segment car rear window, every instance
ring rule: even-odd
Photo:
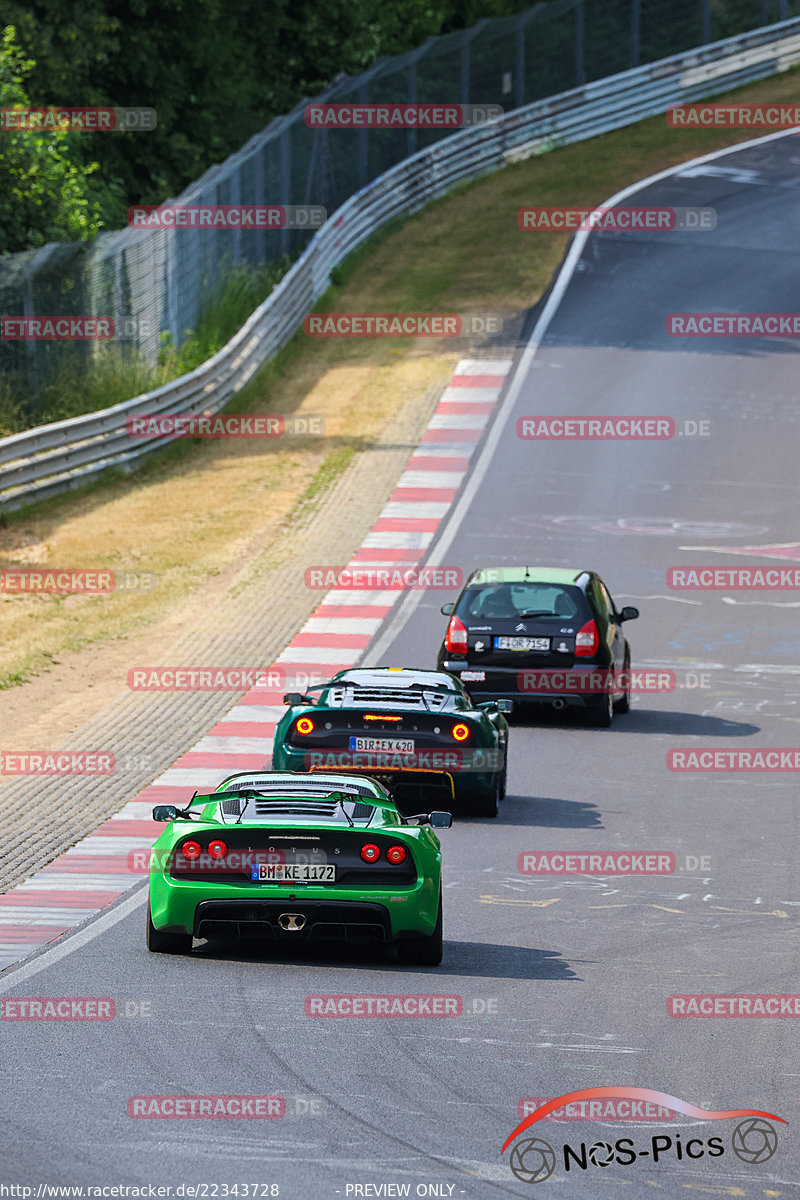
[[[553,618],[570,621],[587,613],[587,601],[579,588],[535,581],[525,581],[516,583],[489,584],[467,589],[459,602],[458,615],[462,620],[474,623],[485,620],[520,619],[526,614],[541,614],[540,619]],[[529,615],[526,619],[537,619]]]

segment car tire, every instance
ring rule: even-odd
[[[192,936],[188,934],[162,931],[154,927],[150,906],[148,901],[147,910],[146,941],[148,951],[156,953],[181,954],[189,954],[192,948]]]
[[[615,702],[614,711],[623,714],[630,711],[631,697],[630,664],[630,660],[626,660],[623,670],[626,674],[627,682],[625,690],[622,699]]]
[[[499,804],[504,792],[504,773],[499,772],[492,776],[490,791],[471,796],[467,804],[467,812],[473,816],[485,818],[496,818],[499,813]]]
[[[442,894],[440,888],[437,921],[432,934],[402,941],[398,946],[400,962],[419,965],[435,966],[441,963],[443,956],[443,919]]]
[[[611,726],[614,712],[614,704],[613,693],[610,691],[598,700],[592,701],[588,709],[589,724],[593,727],[598,728],[607,728]]]

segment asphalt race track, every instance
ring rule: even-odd
[[[673,669],[682,687],[638,696],[607,732],[559,714],[515,717],[510,744],[509,793],[497,821],[462,820],[441,834],[445,863],[445,959],[441,968],[400,967],[347,955],[224,954],[208,949],[177,959],[146,953],[142,888],[55,946],[2,975],[3,996],[113,996],[124,1015],[108,1022],[2,1022],[5,1077],[0,1113],[6,1136],[6,1177],[33,1184],[221,1185],[198,1194],[225,1196],[236,1183],[284,1198],[411,1195],[479,1198],[530,1193],[500,1149],[517,1125],[520,1100],[608,1086],[654,1089],[708,1110],[761,1109],[777,1115],[778,1148],[768,1161],[749,1163],[732,1152],[733,1119],[542,1120],[522,1136],[543,1138],[555,1149],[556,1167],[542,1194],[610,1200],[707,1195],[798,1196],[796,1018],[668,1017],[667,998],[674,994],[788,995],[797,989],[799,894],[796,772],[681,773],[667,769],[670,750],[789,748],[797,744],[800,714],[800,630],[796,591],[671,591],[665,575],[671,565],[795,566],[800,558],[797,493],[799,381],[795,343],[782,339],[669,337],[667,313],[796,311],[800,269],[800,139],[782,135],[675,173],[625,198],[625,204],[712,206],[719,220],[715,231],[589,236],[572,273],[558,283],[501,403],[481,454],[428,560],[466,568],[523,564],[591,566],[606,580],[617,603],[638,605],[642,618],[626,627],[636,664]],[[410,593],[361,661],[433,667],[448,593]],[[519,416],[672,416],[681,435],[663,441],[524,441],[515,432]],[[673,851],[676,873],[651,877],[525,876],[516,869],[520,851]],[[283,1096],[286,1115],[274,1121],[131,1119],[129,1096],[178,1094]],[[305,997],[330,993],[429,994],[461,997],[461,1015],[449,1018],[317,1018],[305,1016]],[[633,1141],[636,1161],[564,1166],[562,1148]],[[725,1153],[678,1157],[677,1142],[717,1136]],[[654,1161],[652,1137],[673,1143]],[[709,421],[706,436],[690,436],[699,421]]]

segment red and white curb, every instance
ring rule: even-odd
[[[31,878],[0,897],[0,971],[113,902],[146,874],[150,846],[163,827],[150,819],[154,803],[183,803],[194,790],[211,792],[226,776],[241,770],[263,769],[270,765],[274,731],[284,709],[282,698],[288,688],[253,688],[231,710],[165,772],[115,816]],[[506,359],[494,361],[461,360],[398,484],[348,568],[408,568],[420,563],[454,500],[513,363]],[[331,590],[273,665],[290,678],[296,675],[327,677],[356,663],[386,616],[405,594],[402,589],[364,589]]]

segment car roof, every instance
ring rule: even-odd
[[[466,586],[487,585],[506,583],[535,583],[558,584],[565,586],[574,586],[593,573],[585,569],[529,566],[519,567],[484,568],[474,572],[468,578]]]

